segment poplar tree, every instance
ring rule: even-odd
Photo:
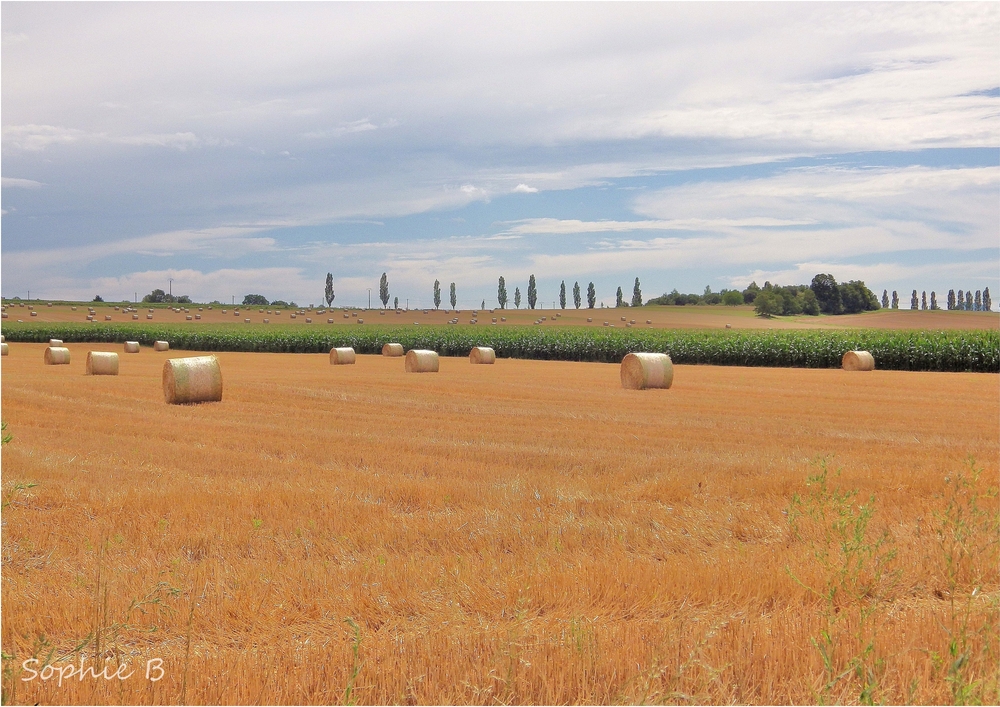
[[[519,309],[521,302],[521,293],[519,287],[515,288],[514,302],[517,309]]]
[[[619,286],[616,293],[616,307],[622,307],[624,303],[623,300],[623,293],[621,287]]]
[[[947,302],[946,304],[947,310],[952,310],[956,309],[956,297],[954,289],[950,289],[947,296]]]
[[[642,307],[642,299],[640,287],[640,282],[638,276],[635,279],[631,304],[632,307]]]
[[[961,311],[965,309],[964,291],[960,289],[957,294],[956,307],[957,310]]]
[[[441,301],[441,293],[440,284],[439,280],[435,280],[433,287],[433,300],[435,307],[435,309],[439,309]]]
[[[505,284],[505,280],[503,276],[500,276],[498,283],[498,302],[501,309],[505,309],[508,299],[508,297]]]
[[[899,309],[899,300],[898,296],[897,291],[894,290],[892,294],[892,298],[891,309]]]
[[[335,298],[334,285],[334,279],[332,273],[327,273],[325,287],[325,292],[324,297],[327,303],[327,306],[330,307]]]
[[[910,308],[911,310],[915,310],[919,309],[919,304],[918,300],[917,291],[913,290],[911,297],[911,301]]]
[[[936,297],[936,291],[931,291],[930,308],[932,310],[938,310],[939,306]]]
[[[991,299],[988,287],[983,290],[983,299],[982,299],[984,311],[991,311],[991,305],[992,307]]]
[[[535,275],[530,274],[527,292],[528,304],[530,309],[534,309],[537,301],[537,292]]]
[[[384,271],[380,279],[379,296],[383,304],[383,308],[387,307],[389,299],[389,293],[388,286],[387,275]]]
[[[882,306],[884,309],[888,309],[890,305],[890,302],[887,290],[884,290],[882,297]]]
[[[974,304],[974,311],[982,311],[981,291],[977,290],[975,293]]]
[[[971,290],[966,291],[966,311],[973,311],[973,294]]]
[[[560,309],[566,309],[566,290],[565,281],[562,281],[560,286],[559,295],[559,301]]]
[[[456,289],[456,283],[452,282],[450,285],[450,300],[452,310],[456,309],[457,300]]]
[[[927,295],[926,291],[923,291],[921,297],[921,309],[926,311],[927,307]]]
[[[588,286],[587,295],[588,309],[594,309],[596,305],[596,292],[595,287],[593,282],[590,282]]]
[[[578,309],[581,307],[582,300],[581,299],[581,290],[578,281],[574,283],[573,290],[573,297],[575,308]]]

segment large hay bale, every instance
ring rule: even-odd
[[[473,347],[470,352],[470,363],[475,364],[491,364],[495,363],[496,357],[494,349],[490,347]]]
[[[86,375],[118,375],[119,371],[119,361],[118,354],[113,352],[101,352],[91,351],[87,353],[86,368]]]
[[[166,341],[155,341],[153,347],[154,351],[169,351],[169,343]]]
[[[382,355],[388,357],[399,357],[404,355],[404,349],[401,343],[385,343],[382,348]]]
[[[673,366],[669,355],[661,353],[630,353],[625,356],[622,362],[620,372],[622,387],[627,389],[670,388],[672,383],[673,375]]]
[[[45,349],[44,356],[44,361],[45,365],[65,365],[70,363],[70,352],[68,348],[62,347],[56,347],[50,346]]]
[[[406,372],[439,372],[439,357],[437,352],[429,350],[424,350],[412,349],[406,353],[404,367]]]
[[[842,361],[842,369],[849,371],[871,371],[875,369],[875,360],[871,353],[867,351],[849,351],[844,354]]]
[[[49,340],[49,346],[54,347],[59,347],[63,346],[63,341],[59,339],[53,339],[55,338]]]
[[[6,356],[9,353],[8,348],[8,344],[6,343],[0,343],[0,355]]]
[[[347,365],[356,363],[356,354],[354,349],[350,347],[340,347],[330,349],[330,365]]]
[[[125,341],[124,344],[124,353],[140,353],[140,345],[138,341]]]
[[[163,390],[166,404],[178,404],[214,401],[222,401],[222,372],[215,355],[168,359],[164,363],[162,375]]]

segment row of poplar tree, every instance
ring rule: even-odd
[[[954,289],[948,291],[946,306],[947,310],[972,311],[991,311],[992,303],[988,287],[981,291],[977,289],[974,294],[971,290],[964,291],[960,289],[956,293]],[[910,310],[936,310],[940,309],[937,299],[936,292],[932,291],[928,302],[927,292],[923,291],[918,299],[917,290],[913,290],[911,295]],[[899,309],[899,299],[896,291],[892,292],[891,303],[888,292],[884,289],[882,297],[882,308]]]

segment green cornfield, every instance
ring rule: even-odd
[[[24,324],[3,324],[3,333],[9,342],[45,342],[54,337],[69,342],[115,343],[133,339],[146,346],[159,339],[170,341],[171,348],[180,350],[292,353],[326,353],[334,346],[351,346],[359,353],[379,353],[384,343],[397,342],[408,348],[428,348],[447,356],[465,356],[473,346],[491,346],[498,357],[603,362],[619,362],[627,353],[641,351],[668,353],[675,363],[741,366],[837,368],[847,350],[869,350],[875,358],[877,368],[890,370],[1000,372],[1000,332],[984,330],[960,331],[868,330],[841,331],[679,330],[628,330],[616,329],[465,326],[431,327],[365,327],[334,325],[311,327],[274,325],[250,327],[235,324],[210,326],[102,324],[98,323]]]

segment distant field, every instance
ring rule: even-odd
[[[671,329],[722,329],[728,324],[737,329],[899,329],[954,330],[986,329],[1000,331],[1000,312],[884,310],[856,315],[781,317],[765,319],[755,316],[751,307],[701,306],[648,306],[643,308],[560,310],[545,309],[527,310],[481,310],[478,317],[478,326],[490,326],[492,317],[498,319],[497,326],[532,325],[537,318],[546,317],[543,327],[562,326],[603,327],[604,321],[619,328],[634,319],[638,328]],[[277,316],[274,308],[246,307],[225,307],[189,306],[191,316],[201,315],[202,319],[187,322],[184,315],[156,304],[153,313],[153,323],[182,322],[193,326],[244,321],[248,317],[253,325],[261,325],[264,318],[270,319],[270,326],[279,323],[297,326],[326,326],[327,318],[343,324],[345,312],[352,324],[362,318],[365,325],[443,325],[457,315],[460,324],[470,324],[473,309],[456,313],[445,310],[408,310],[398,314],[393,310],[336,309],[322,315],[313,312],[291,318],[294,310],[283,309]],[[9,319],[42,322],[62,322],[85,321],[87,310],[94,303],[80,303],[74,312],[70,305],[55,305],[50,308],[43,302],[34,302],[37,317],[30,317],[28,306],[10,305]],[[95,307],[98,322],[111,315],[113,322],[133,321],[131,315],[114,311],[115,305],[100,304]],[[145,323],[149,307],[137,305],[140,323]]]
[[[121,351],[121,345],[71,344],[71,366],[42,366],[43,344],[16,343],[3,360],[3,417],[14,440],[3,448],[3,643],[6,696],[16,703],[252,703],[429,703],[857,703],[867,688],[873,702],[950,704],[961,687],[968,701],[995,702],[998,588],[996,468],[1000,465],[1000,387],[997,375],[677,366],[673,389],[628,392],[619,386],[618,365],[502,359],[493,366],[471,366],[466,358],[443,358],[439,374],[405,374],[401,360],[361,355],[356,366],[330,366],[326,355],[219,353],[226,388],[222,403],[167,407],[159,385],[164,359],[198,352],[122,354],[119,377],[83,376],[87,350]],[[163,680],[21,682],[20,661],[33,655],[67,663],[163,660]],[[844,574],[833,522],[844,505],[805,482],[829,458],[829,489],[858,489],[848,519],[863,505],[875,513],[861,537],[887,564],[860,556],[861,569]],[[828,513],[826,522],[801,519],[799,535],[789,523],[799,509]],[[824,630],[833,642],[830,685],[821,656]],[[963,487],[971,455],[986,472]],[[965,659],[953,671],[948,646],[958,639]],[[832,604],[805,588],[842,588]],[[947,563],[957,532],[967,552]],[[816,558],[820,547],[832,552],[829,566]]]

